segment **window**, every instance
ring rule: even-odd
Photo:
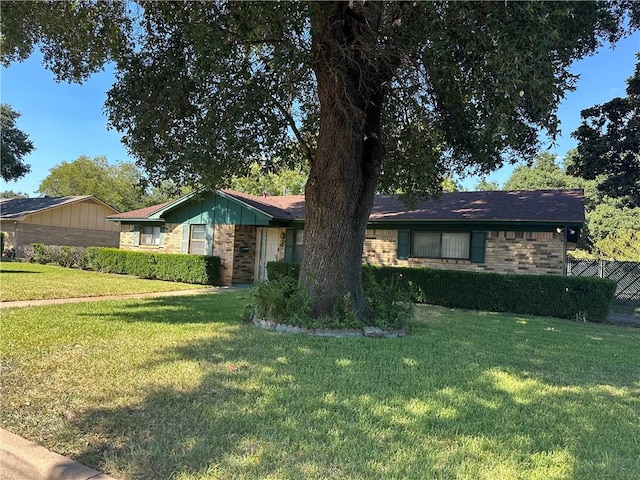
[[[205,255],[206,245],[206,234],[205,225],[191,225],[190,229],[189,252],[190,254]]]
[[[161,226],[140,226],[140,245],[160,245]]]
[[[434,258],[459,259],[470,259],[470,244],[471,236],[469,232],[456,233],[434,232],[412,232],[411,245],[411,257]]]

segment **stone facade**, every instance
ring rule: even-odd
[[[562,235],[554,232],[518,232],[498,231],[486,232],[485,263],[473,263],[468,260],[413,258],[402,260],[397,259],[397,230],[367,230],[363,259],[365,263],[379,265],[412,266],[420,266],[437,269],[444,269],[493,272],[503,273],[540,274],[563,275],[563,242]]]

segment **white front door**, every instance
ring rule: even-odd
[[[258,253],[256,261],[256,267],[255,278],[260,281],[264,281],[267,280],[267,271],[266,267],[268,262],[274,261],[278,261],[278,249],[280,241],[280,233],[278,228],[258,228],[257,235],[257,249]]]

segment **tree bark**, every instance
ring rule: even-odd
[[[300,283],[309,288],[313,301],[313,313],[317,316],[330,314],[338,301],[339,308],[348,308],[361,318],[366,318],[368,312],[362,285],[362,256],[366,229],[380,172],[382,153],[380,129],[384,93],[383,82],[370,59],[354,45],[354,31],[360,21],[350,17],[347,4],[335,4],[330,8],[321,6],[312,18],[314,70],[316,76],[320,103],[320,127],[317,147],[306,188],[305,248],[301,266]]]

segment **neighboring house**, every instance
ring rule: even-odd
[[[102,246],[117,247],[119,243],[119,227],[106,220],[107,216],[119,213],[116,209],[109,206],[94,196],[70,196],[66,197],[18,198],[0,200],[0,229],[6,233],[5,250],[14,249],[16,256],[22,256],[22,247],[34,243],[41,243],[51,245],[86,246]]]
[[[408,209],[396,195],[376,195],[364,246],[363,262],[380,265],[423,266],[435,268],[534,274],[563,274],[567,247],[574,247],[584,222],[584,198],[582,190],[549,190],[545,191],[499,191],[443,193],[440,199],[421,202]],[[194,192],[172,202],[110,216],[109,220],[121,222],[120,249],[201,254],[220,256],[222,266],[219,284],[245,283],[266,278],[266,263],[275,260],[299,261],[304,248],[305,196],[286,196],[258,197],[230,190],[212,192]]]

